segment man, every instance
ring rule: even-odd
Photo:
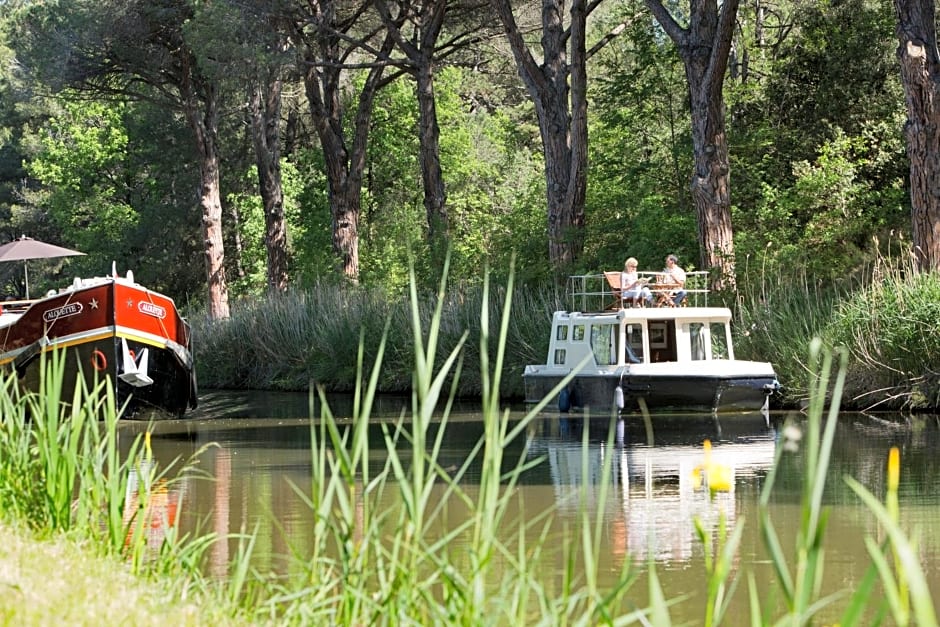
[[[675,254],[669,254],[666,259],[666,267],[663,272],[663,278],[665,282],[671,283],[677,285],[678,289],[673,293],[672,300],[673,304],[678,307],[688,293],[684,290],[684,285],[686,281],[686,273],[678,264],[678,260]]]

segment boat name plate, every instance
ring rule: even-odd
[[[138,301],[138,309],[141,313],[161,319],[166,318],[166,311],[163,307],[147,301]]]
[[[52,309],[46,310],[43,314],[43,318],[45,322],[52,322],[61,318],[77,315],[82,313],[83,307],[81,303],[73,302]]]

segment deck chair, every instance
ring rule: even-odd
[[[621,277],[621,272],[617,271],[606,271],[604,274],[613,296],[614,300],[610,303],[605,305],[605,310],[618,309],[623,306],[622,298]]]

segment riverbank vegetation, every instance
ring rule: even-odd
[[[849,351],[844,407],[848,409],[919,410],[940,407],[935,356],[940,354],[940,340],[932,330],[940,305],[940,276],[916,271],[909,257],[880,257],[865,270],[834,284],[817,281],[801,270],[785,276],[757,272],[732,295],[718,294],[710,298],[733,306],[736,357],[772,362],[785,389],[773,401],[777,407],[803,406],[808,401],[804,349],[815,336],[832,346],[846,346]],[[230,319],[222,321],[201,317],[194,320],[195,356],[200,384],[208,388],[306,390],[312,382],[330,391],[352,391],[356,381],[358,345],[365,339],[366,363],[373,363],[378,346],[377,339],[386,332],[386,353],[377,388],[384,393],[411,393],[412,375],[410,305],[400,296],[373,289],[350,289],[324,283],[309,290],[236,302]],[[564,290],[549,283],[539,287],[517,286],[512,292],[512,317],[507,326],[507,351],[501,374],[502,396],[508,400],[522,398],[522,373],[526,364],[544,362],[548,347],[548,331],[553,311],[564,306]],[[483,385],[479,377],[482,287],[471,283],[450,288],[443,302],[439,344],[447,352],[468,332],[471,341],[464,348],[464,371],[456,386],[460,397],[478,397]],[[508,292],[502,288],[492,291],[487,309],[491,319],[499,321]],[[419,300],[421,320],[430,321],[436,301],[424,296]]]
[[[595,2],[580,41],[590,53],[577,94],[591,103],[572,140],[571,169],[545,150],[568,131],[542,132],[545,121],[519,81],[514,58],[502,40],[506,31],[494,11],[476,11],[471,24],[449,10],[440,28],[450,35],[472,31],[474,37],[436,59],[432,90],[419,88],[413,60],[395,50],[364,61],[383,46],[367,37],[395,34],[370,1],[348,26],[349,64],[324,58],[307,26],[318,19],[259,3],[224,3],[211,9],[178,2],[155,14],[144,4],[115,1],[112,10],[71,0],[55,5],[9,2],[0,9],[0,127],[0,233],[7,239],[25,234],[82,250],[87,256],[33,264],[31,281],[41,291],[70,283],[72,278],[132,269],[140,283],[172,296],[192,319],[232,317],[229,326],[197,322],[196,346],[204,386],[303,389],[312,381],[340,391],[354,386],[354,353],[362,331],[370,353],[386,320],[391,320],[388,359],[380,388],[405,391],[410,381],[403,296],[412,267],[420,289],[432,293],[446,257],[459,284],[445,310],[444,346],[451,347],[463,328],[478,334],[477,303],[485,268],[504,283],[512,266],[519,283],[503,392],[517,396],[522,365],[542,358],[546,340],[541,330],[557,301],[560,276],[619,269],[630,255],[652,270],[671,252],[687,270],[707,269],[703,232],[718,226],[700,217],[689,189],[696,133],[682,57],[642,0]],[[773,361],[785,385],[784,404],[805,403],[800,354],[813,335],[869,344],[852,349],[847,407],[936,407],[930,353],[917,349],[918,321],[928,319],[930,304],[915,297],[866,309],[883,295],[922,288],[907,266],[882,273],[883,260],[935,255],[914,245],[908,161],[903,132],[907,115],[897,56],[897,16],[883,0],[811,3],[780,0],[771,11],[761,3],[740,3],[724,87],[724,99],[727,161],[707,170],[731,178],[725,197],[733,240],[736,291],[725,299],[739,308],[739,354]],[[0,264],[3,296],[22,295],[24,274],[18,264]],[[330,67],[336,80],[319,85],[308,67]],[[475,374],[460,384],[462,396],[480,391]],[[917,307],[917,314],[884,320],[901,307]],[[328,111],[310,96],[322,94],[337,107]],[[557,85],[569,84],[574,67],[565,67]],[[571,175],[572,192],[566,194],[562,171]],[[557,252],[578,252],[559,265]],[[152,33],[172,33],[172,46]],[[573,216],[566,235],[558,222]],[[579,199],[561,209],[559,197]],[[854,312],[836,306],[855,301]]]
[[[746,578],[752,625],[774,624],[777,618],[803,625],[824,610],[845,625],[867,624],[871,615],[889,615],[898,624],[936,625],[933,606],[917,556],[900,523],[896,450],[890,464],[884,504],[860,484],[849,482],[880,522],[867,542],[873,563],[851,596],[819,598],[816,574],[823,569],[826,511],[822,498],[846,365],[815,340],[806,363],[811,394],[807,420],[785,425],[774,463],[802,446],[805,468],[801,502],[803,527],[792,553],[779,543],[766,507],[775,485],[772,472],[762,489],[760,523],[767,553],[779,581],[765,590],[749,574],[732,568],[741,530],[695,523],[708,552],[702,590],[663,590],[652,562],[644,568],[626,559],[614,585],[600,586],[597,567],[605,533],[602,503],[610,490],[611,456],[606,456],[593,484],[580,483],[577,524],[561,542],[549,533],[552,511],[518,513],[511,506],[514,485],[537,460],[505,458],[508,443],[526,436],[528,424],[543,408],[537,407],[519,421],[501,408],[500,379],[507,350],[509,299],[496,320],[490,316],[488,287],[484,283],[479,315],[481,410],[485,434],[463,463],[445,467],[439,457],[456,380],[465,368],[461,354],[470,337],[466,332],[451,350],[444,350],[438,341],[444,326],[444,286],[427,321],[420,314],[416,290],[411,299],[413,402],[410,415],[397,424],[385,424],[381,441],[370,441],[370,414],[388,346],[379,339],[374,363],[366,364],[363,350],[357,351],[358,381],[353,421],[336,421],[325,404],[320,421],[311,421],[311,485],[299,487],[310,507],[314,544],[310,552],[292,554],[286,576],[259,572],[250,567],[255,544],[250,530],[235,537],[179,536],[169,520],[154,526],[150,508],[174,473],[148,465],[148,436],[121,445],[114,396],[106,385],[61,399],[61,369],[52,358],[41,393],[22,394],[13,374],[2,378],[0,424],[0,515],[46,538],[59,533],[109,560],[123,560],[126,572],[150,579],[158,592],[155,603],[171,603],[182,619],[281,624],[362,624],[395,618],[433,624],[669,624],[674,604],[699,604],[705,625],[721,624],[731,594],[745,594],[738,582]],[[202,556],[213,541],[238,544],[226,578],[217,581],[201,574]],[[78,589],[69,615],[114,618],[116,609],[84,604]],[[534,576],[545,567],[557,568],[558,549],[564,565],[560,579]],[[590,474],[588,429],[583,431],[582,477]],[[144,526],[162,533],[156,547],[147,542]],[[69,554],[67,565],[78,567],[88,558],[83,554]],[[471,466],[479,469],[479,477],[465,485],[463,478]],[[638,597],[633,586],[643,578],[649,591]],[[436,521],[446,521],[444,536],[431,532]],[[613,419],[606,440],[611,448],[615,436]],[[15,574],[13,585],[28,585],[22,574]],[[871,594],[877,585],[885,595]]]

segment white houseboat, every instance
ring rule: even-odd
[[[771,394],[780,387],[771,363],[735,359],[732,342],[730,308],[707,306],[707,289],[694,289],[694,280],[705,280],[704,273],[688,273],[686,306],[670,306],[673,300],[659,297],[664,290],[649,284],[657,301],[667,306],[629,307],[621,299],[618,273],[570,277],[568,287],[568,304],[581,310],[555,311],[552,319],[551,336],[545,363],[525,366],[524,377],[526,402],[537,403],[546,398],[560,410],[581,409],[597,414],[636,409],[641,398],[651,411],[708,412],[753,411],[766,408]],[[573,372],[573,376],[563,388],[558,385]]]

